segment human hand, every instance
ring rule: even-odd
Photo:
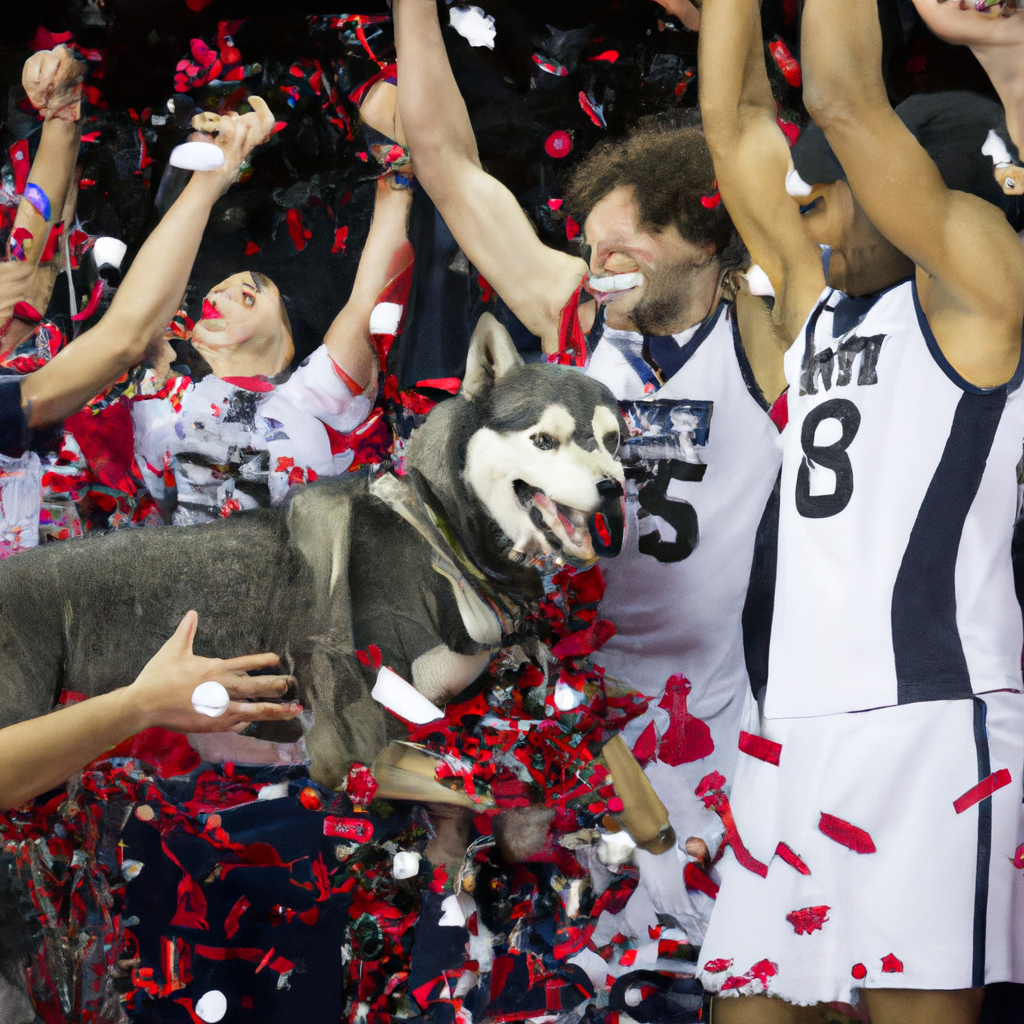
[[[202,112],[193,116],[192,125],[197,131],[208,137],[205,141],[213,142],[222,150],[225,160],[223,167],[209,171],[197,172],[197,174],[212,181],[218,181],[224,190],[237,179],[240,168],[254,148],[269,139],[275,124],[275,119],[266,102],[260,96],[250,95],[247,101],[252,109],[242,116],[236,112],[229,112],[223,115],[210,112]]]
[[[945,41],[956,45],[979,46],[1019,43],[1024,41],[1024,15],[1017,5],[994,4],[980,10],[973,0],[913,0],[915,8],[929,29],[937,36]]]
[[[997,166],[994,171],[995,178],[1005,194],[1012,195],[1024,195],[1024,167],[1011,164]]]
[[[147,664],[133,683],[122,692],[136,711],[141,728],[157,726],[179,732],[203,733],[232,731],[239,732],[251,722],[290,720],[302,712],[299,702],[269,703],[272,699],[281,697],[295,681],[288,675],[250,676],[246,672],[278,664],[279,660],[276,654],[266,653],[225,660],[195,656],[191,650],[199,618],[195,611],[188,611],[173,635]],[[225,687],[232,699],[222,715],[212,718],[195,710],[192,704],[192,695],[197,686],[206,681],[218,682]]]
[[[86,65],[77,59],[69,49],[62,44],[54,49],[35,53],[25,62],[22,75],[22,83],[29,100],[36,109],[42,112],[47,120],[54,118],[67,121],[76,121],[80,118],[81,91]]]
[[[684,26],[692,31],[698,31],[700,24],[700,9],[701,0],[655,0],[668,14],[676,17]]]

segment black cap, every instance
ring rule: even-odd
[[[827,184],[846,177],[842,167],[831,148],[821,128],[811,121],[802,132],[791,150],[791,154],[795,168],[802,179],[809,184]]]
[[[981,151],[990,130],[994,130],[1006,143],[1011,153],[1015,153],[1015,148],[1008,135],[1002,106],[994,100],[970,92],[949,91],[915,94],[896,107],[896,113],[936,164],[947,187],[976,195],[1001,207],[1010,215],[1007,201],[1015,198],[1005,196],[994,178],[992,160]],[[791,150],[794,165],[801,178],[809,184],[826,184],[846,177],[821,128],[811,122]]]

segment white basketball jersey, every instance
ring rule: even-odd
[[[722,304],[709,320],[677,337],[676,372],[660,387],[640,354],[645,340],[638,334],[605,329],[587,371],[617,396],[635,435],[642,431],[640,460],[627,461],[626,515],[627,535],[620,556],[600,563],[608,586],[599,614],[615,623],[617,633],[596,656],[608,674],[649,695],[660,695],[670,675],[680,673],[693,682],[689,711],[708,720],[749,688],[740,629],[756,530],[766,502],[776,480],[781,457],[780,438],[746,360],[731,309]]]
[[[765,713],[769,718],[825,715],[927,700],[966,698],[997,689],[1021,689],[1022,622],[1012,580],[1010,549],[1017,504],[1017,472],[1024,436],[1024,394],[1020,389],[1021,369],[1006,386],[984,390],[965,382],[942,355],[920,307],[914,282],[906,281],[875,297],[856,300],[829,288],[785,358],[790,403],[782,472],[776,588]]]

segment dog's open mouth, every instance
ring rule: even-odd
[[[585,563],[593,562],[596,556],[588,525],[588,513],[552,500],[544,491],[521,480],[516,480],[513,486],[520,505],[527,511],[536,527],[543,533],[553,551]]]

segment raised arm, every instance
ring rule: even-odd
[[[980,12],[972,5],[965,6],[946,0],[913,0],[916,9],[931,31],[950,44],[968,46],[987,73],[1004,107],[1008,134],[1019,149],[1024,149],[1024,9],[1009,10],[993,7]]]
[[[23,404],[30,428],[60,421],[75,412],[141,360],[154,337],[160,334],[178,307],[184,293],[212,206],[234,179],[242,160],[273,128],[273,116],[264,102],[256,96],[249,98],[253,113],[221,118],[216,142],[226,154],[223,168],[194,173],[184,191],[144,243],[119,288],[110,307],[98,324],[66,347],[46,365],[23,379],[21,387]]]
[[[60,249],[47,245],[54,226],[62,222],[79,151],[80,84],[84,67],[64,46],[36,53],[25,62],[22,82],[29,100],[45,117],[36,153],[11,231],[5,262],[0,264],[0,351],[9,351],[22,341],[36,326],[30,319],[12,319],[17,303],[25,303],[41,314],[46,312],[60,263]],[[48,248],[46,263],[41,259]]]
[[[818,299],[825,284],[818,247],[808,239],[801,224],[798,204],[786,193],[785,184],[790,165],[788,145],[776,121],[776,109],[763,58],[760,11],[757,0],[703,0],[699,43],[700,103],[705,134],[713,157],[720,194],[753,260],[766,272],[777,295],[773,315],[778,330],[791,342]]]
[[[390,174],[377,179],[373,219],[360,259],[354,283],[348,300],[331,325],[323,341],[334,362],[358,385],[365,389],[375,382],[377,373],[377,357],[371,341],[369,326],[371,313],[388,281],[392,259],[407,240],[407,227],[412,194],[409,189],[393,187]]]
[[[398,102],[400,117],[416,174],[465,254],[530,331],[541,337],[546,351],[556,351],[559,314],[587,272],[585,261],[546,247],[540,240],[512,193],[481,168],[468,115],[448,62],[434,0],[395,0],[394,11],[399,67]]]
[[[889,105],[881,74],[882,39],[875,0],[806,0],[803,19],[802,42],[805,104],[826,136],[861,207],[878,230],[915,263],[922,306],[945,357],[962,376],[979,387],[998,386],[1011,378],[1019,362],[1024,291],[1024,249],[1000,209],[977,197],[946,188],[938,168]]]

